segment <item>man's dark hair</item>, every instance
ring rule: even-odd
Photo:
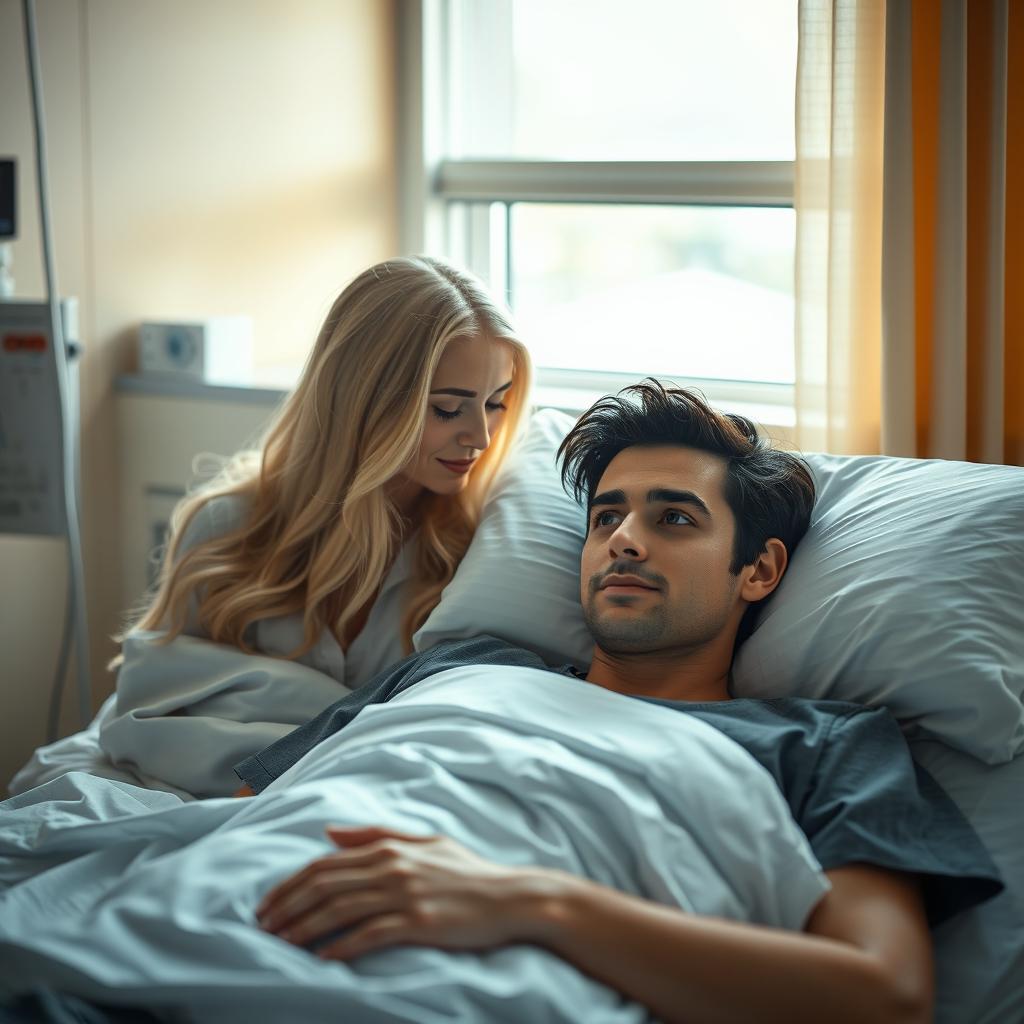
[[[601,477],[615,456],[627,448],[639,446],[674,445],[689,447],[720,456],[726,463],[725,497],[737,523],[730,571],[735,574],[764,552],[768,538],[780,538],[790,555],[807,530],[815,497],[815,486],[807,464],[795,454],[773,448],[751,420],[735,413],[722,413],[710,407],[698,391],[665,387],[652,377],[598,401],[585,412],[558,448],[563,485],[580,501],[585,497],[588,511]]]

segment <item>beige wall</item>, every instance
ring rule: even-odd
[[[235,401],[221,397],[180,397],[128,392],[119,394],[115,402],[120,450],[119,542],[121,558],[120,590],[126,604],[136,602],[150,584],[149,573],[153,567],[154,526],[167,521],[180,493],[199,479],[194,473],[196,456],[209,453],[219,457],[252,446],[264,431],[280,400],[265,392],[263,401]],[[219,460],[201,459],[209,471]]]
[[[82,363],[83,534],[89,603],[94,706],[113,686],[104,669],[125,600],[119,502],[122,448],[113,396],[113,379],[134,366],[134,332],[141,319],[239,313],[253,315],[263,366],[301,357],[333,295],[360,268],[392,253],[397,243],[394,137],[394,10],[390,0],[216,0],[79,0],[39,0],[38,10],[58,277],[61,293],[79,295],[85,356]],[[0,536],[0,786],[43,738],[47,700],[59,642],[65,582],[61,543]],[[18,0],[0,0],[0,153],[19,157],[21,239],[14,250],[18,297],[40,297],[43,289],[31,155],[30,118]],[[232,406],[224,406],[225,439],[234,435]]]

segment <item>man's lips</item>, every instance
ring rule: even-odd
[[[658,589],[656,586],[636,576],[613,574],[604,578],[599,586],[600,590],[630,591],[635,590],[646,590],[653,591]]]

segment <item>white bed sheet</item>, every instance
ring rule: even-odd
[[[348,729],[317,747],[255,800],[181,800],[75,774],[42,788],[63,798],[34,804],[29,793],[6,804],[0,819],[0,966],[0,990],[12,995],[39,981],[102,1002],[185,1007],[194,1021],[423,1022],[450,1020],[632,1023],[648,1017],[644,1010],[537,946],[512,946],[476,955],[409,946],[370,955],[349,964],[328,964],[253,927],[253,907],[272,884],[330,848],[322,833],[326,822],[379,824],[417,832],[445,832],[493,861],[547,864],[693,911],[798,929],[828,885],[770,776],[746,751],[703,722],[578,681],[531,669],[490,669],[486,688],[471,668],[436,675],[390,703],[368,708]],[[584,733],[574,727],[581,715],[589,723]]]
[[[100,778],[123,782],[151,790],[172,793],[187,801],[195,798],[191,794],[160,779],[132,770],[126,765],[115,765],[100,744],[100,730],[116,716],[116,692],[106,699],[87,728],[37,749],[29,760],[10,781],[9,790],[12,795],[17,795],[56,779],[70,772],[82,772]]]
[[[937,1000],[936,1024],[1003,1024],[1024,1020],[1024,764],[1024,756],[1001,766],[986,766],[972,757],[933,741],[916,741],[912,746],[915,758],[932,773],[959,806],[981,838],[1004,878],[1008,889],[1000,897],[958,916],[935,932]],[[114,698],[109,698],[88,730],[37,752],[34,770],[43,783],[71,771],[82,771],[98,777],[141,785],[139,777],[112,764],[98,745],[99,722],[110,712]],[[173,793],[185,801],[193,799],[189,794],[149,779],[149,789]],[[31,802],[36,798],[28,792],[23,799]]]

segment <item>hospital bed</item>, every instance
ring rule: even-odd
[[[976,830],[1006,882],[1004,893],[935,929],[938,1022],[994,1024],[1024,1020],[1024,709],[1024,469],[937,461],[810,455],[819,495],[811,525],[778,591],[765,606],[734,664],[735,696],[829,698],[887,706],[901,724],[914,756],[944,787]],[[476,536],[456,576],[414,641],[421,651],[444,639],[489,633],[534,650],[550,663],[588,663],[591,646],[578,605],[578,563],[584,528],[583,511],[561,489],[553,454],[572,421],[555,410],[537,412],[525,443],[495,484]],[[230,832],[241,805],[265,803],[194,798],[229,791],[234,777],[212,753],[223,725],[206,714],[184,715],[190,761],[210,756],[211,789],[198,794],[155,768],[167,759],[114,764],[100,743],[103,724],[119,712],[112,697],[89,729],[40,752],[16,781],[17,795],[0,812],[0,886],[20,880],[26,861],[15,862],[5,820],[36,823],[52,864],[95,843],[95,858],[114,857],[103,829],[115,818],[139,839],[146,827],[187,833]],[[523,961],[513,951],[492,961],[517,979],[524,999],[553,985],[582,1000],[578,980],[564,966]],[[54,971],[54,979],[94,995],[147,981],[144,967],[116,964],[87,985],[72,967]],[[384,979],[438,970],[433,952],[418,960],[388,961],[355,987],[385,993]],[[168,907],[168,915],[195,940],[196,972],[212,946],[199,911]],[[644,1019],[603,992],[591,992],[593,1021]],[[316,1020],[317,979],[297,959],[286,964],[312,1000],[303,1019]],[[266,718],[309,717],[330,701],[330,690],[320,690],[306,708],[267,708]],[[547,693],[540,692],[521,716],[542,730]],[[274,701],[274,671],[289,671],[276,659],[267,659],[264,698]],[[289,989],[259,976],[269,1007]],[[765,920],[785,921],[793,908],[765,908]],[[320,770],[314,763],[295,779],[304,785]],[[337,1008],[336,995],[325,989],[324,1006]],[[640,857],[638,849],[621,849],[622,858]],[[172,842],[166,831],[146,841]],[[773,814],[768,797],[757,814]],[[263,827],[251,809],[250,830]],[[224,672],[229,687],[243,676]],[[253,750],[266,744],[253,732]],[[609,850],[624,841],[608,835]],[[249,722],[232,724],[243,736]],[[169,984],[157,971],[149,981]]]

